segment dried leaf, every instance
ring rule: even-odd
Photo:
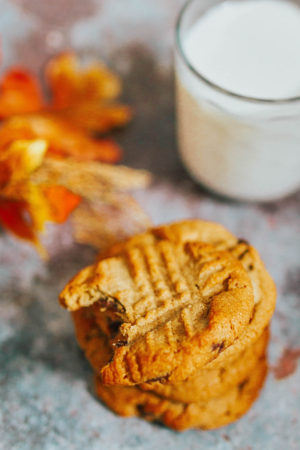
[[[45,71],[46,79],[51,91],[51,99],[49,103],[44,102],[38,79],[32,73],[20,68],[12,69],[5,74],[0,85],[0,119],[22,114],[48,112],[88,131],[96,131],[104,134],[113,128],[125,125],[132,118],[132,113],[129,107],[114,102],[121,92],[121,80],[101,63],[95,63],[85,68],[80,68],[76,55],[72,53],[65,53],[49,61]]]
[[[52,100],[49,108],[53,110],[61,117],[68,120],[74,124],[89,131],[95,131],[104,133],[110,130],[114,127],[118,127],[127,123],[132,118],[131,108],[111,102],[121,94],[121,83],[119,78],[105,67],[103,64],[97,63],[92,64],[84,68],[79,67],[78,58],[72,53],[64,53],[53,59],[49,62],[46,68],[46,79],[52,92]]]
[[[67,187],[52,185],[52,179],[44,180],[44,183],[36,183],[30,179],[43,163],[47,148],[46,142],[42,140],[17,140],[0,152],[0,173],[5,175],[1,175],[0,180],[0,222],[7,229],[19,237],[31,241],[41,249],[38,243],[38,233],[44,230],[46,222],[50,221],[58,223],[64,222],[81,201],[81,197],[65,188]]]
[[[12,174],[12,170],[8,161],[0,161],[0,189],[2,189],[7,185],[11,178]]]
[[[30,182],[21,182],[10,186],[9,198],[0,197],[0,222],[2,226],[20,238],[32,242],[43,257],[47,257],[47,253],[39,241],[39,233],[43,232],[47,222],[61,223],[65,221],[78,205],[82,201],[80,197],[67,190],[66,188],[58,186],[41,186],[33,184]]]
[[[146,171],[132,169],[125,166],[114,166],[106,164],[94,162],[79,162],[69,159],[64,160],[52,158],[47,158],[44,163],[33,175],[32,180],[37,183],[42,183],[47,179],[51,180],[55,184],[63,186],[80,196],[90,200],[96,200],[103,197],[108,202],[114,203],[115,199],[110,197],[110,192],[115,191],[133,190],[144,188],[150,184],[151,178],[150,174]]]
[[[50,211],[49,216],[49,220],[56,223],[62,223],[66,221],[69,216],[73,211],[78,206],[81,201],[81,197],[73,193],[64,187],[62,186],[41,186],[41,189],[47,201]]]
[[[37,237],[28,208],[27,202],[20,200],[14,200],[2,198],[0,196],[0,224],[9,231],[16,236],[21,239],[23,239],[34,244],[37,250],[41,256],[45,259],[47,258],[47,253],[43,246],[40,243]]]
[[[4,122],[0,129],[0,149],[5,147],[17,139],[42,139],[46,141],[48,146],[48,153],[60,156],[72,156],[79,160],[100,160],[105,162],[114,163],[120,159],[121,155],[121,149],[114,141],[107,139],[91,139],[86,133],[64,121],[56,119],[50,115],[45,114],[43,115],[37,115],[17,116]]]
[[[130,120],[132,115],[130,108],[114,102],[121,91],[121,84],[120,79],[106,68],[103,64],[95,63],[85,67],[80,67],[76,55],[72,53],[64,53],[49,61],[45,71],[46,78],[52,94],[50,102],[44,103],[38,80],[30,73],[22,69],[12,69],[5,74],[0,85],[0,119],[14,117],[9,123],[5,123],[0,132],[0,149],[17,139],[43,139],[47,140],[50,153],[62,156],[72,156],[78,159],[98,160],[113,164],[121,159],[121,149],[114,141],[107,139],[93,139],[86,132],[106,133],[113,128],[122,126]]]
[[[98,101],[115,99],[121,93],[121,84],[119,78],[107,69],[103,64],[95,63],[85,68],[80,68],[77,57],[74,53],[64,53],[51,60],[46,67],[46,79],[52,92],[52,107],[56,109],[64,109],[79,103],[88,103],[92,101]]]
[[[134,199],[124,191],[145,188],[151,181],[150,173],[144,171],[140,171],[123,166],[114,166],[93,162],[84,162],[80,163],[72,160],[62,160],[51,158],[47,158],[42,166],[33,174],[32,179],[35,183],[43,183],[45,179],[50,179],[57,185],[64,186],[71,191],[82,197],[82,201],[72,214],[71,219],[74,229],[74,239],[81,243],[90,244],[102,249],[110,244],[141,231],[150,226],[150,220]]]
[[[51,210],[47,199],[40,186],[33,183],[29,179],[7,184],[1,193],[1,197],[5,199],[23,202],[26,206],[27,215],[30,219],[30,223],[34,234],[43,231],[47,221],[51,221]]]
[[[75,240],[80,243],[92,245],[98,249],[103,250],[116,243],[132,235],[143,231],[151,225],[151,221],[147,215],[130,195],[117,193],[115,197],[114,205],[101,201],[95,202],[83,201],[80,205],[74,212],[71,219],[73,225]]]
[[[0,119],[6,118],[14,115],[35,112],[45,107],[38,80],[34,75],[20,68],[13,68],[4,75],[1,81],[0,88]]]
[[[17,200],[6,199],[0,197],[0,222],[2,226],[9,230],[14,234],[20,238],[35,242],[35,235],[32,228],[32,224],[30,221],[30,217],[28,214],[27,204],[25,201]]]
[[[49,205],[45,196],[39,186],[32,183],[28,180],[15,184],[10,185],[10,198],[14,198],[25,201],[27,205],[27,211],[30,217],[31,226],[34,233],[38,240],[38,233],[44,231],[46,222],[51,221],[51,211]],[[6,192],[7,195],[7,189]]]
[[[57,111],[56,116],[61,117],[73,124],[89,132],[106,133],[114,128],[126,125],[132,117],[132,110],[127,106],[116,104],[92,103],[80,104],[71,108],[66,109],[61,112]]]
[[[46,68],[46,77],[52,96],[48,103],[44,102],[38,80],[28,72],[21,69],[13,69],[6,74],[0,83],[0,120],[5,119],[0,129],[0,223],[17,236],[33,243],[45,257],[45,252],[38,240],[39,233],[44,231],[46,222],[63,223],[71,214],[76,237],[81,242],[88,243],[101,247],[141,230],[150,224],[149,219],[132,197],[124,191],[148,186],[151,176],[146,172],[102,163],[115,163],[121,158],[121,148],[111,139],[94,139],[88,133],[105,133],[115,127],[125,125],[131,118],[131,109],[115,102],[121,91],[121,80],[100,63],[81,68],[74,53],[65,53],[50,61]]]
[[[7,147],[0,152],[0,187],[4,188],[8,182],[13,183],[28,177],[28,175],[38,168],[42,163],[47,150],[47,144],[45,140],[37,139],[35,140],[15,140]]]

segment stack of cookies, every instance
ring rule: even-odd
[[[160,421],[177,431],[193,427],[211,429],[225,425],[237,419],[247,411],[257,396],[263,384],[267,370],[266,352],[269,335],[269,324],[275,305],[275,287],[256,250],[244,240],[239,240],[220,225],[198,220],[191,220],[155,228],[114,246],[99,258],[97,263],[84,269],[65,287],[60,297],[60,302],[72,312],[78,341],[95,372],[97,394],[115,412],[124,416],[141,416],[151,420]]]

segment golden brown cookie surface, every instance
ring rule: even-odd
[[[204,402],[198,402],[188,404],[167,400],[152,393],[143,391],[137,387],[133,386],[104,386],[101,381],[100,377],[96,377],[96,390],[99,397],[114,411],[118,414],[124,416],[141,416],[149,420],[159,420],[169,427],[178,430],[184,430],[190,428],[212,429],[224,426],[236,420],[248,410],[256,398],[264,382],[267,371],[267,365],[265,359],[262,359],[251,373],[240,383],[221,396]]]
[[[274,311],[276,303],[276,287],[265,267],[257,252],[254,248],[244,241],[240,241],[232,249],[233,254],[240,260],[247,272],[252,282],[254,291],[255,305],[251,319],[249,324],[244,331],[235,341],[232,345],[220,353],[219,357],[210,362],[206,368],[216,368],[221,366],[246,348],[252,346],[257,340],[269,323]]]
[[[171,384],[159,381],[138,385],[142,390],[151,391],[156,394],[171,400],[185,403],[203,401],[219,396],[235,385],[241,382],[256,365],[259,359],[265,354],[269,336],[269,331],[267,328],[262,335],[252,347],[248,348],[238,355],[233,359],[226,361],[226,365],[213,369],[201,369],[194,375],[183,382],[175,384]],[[94,370],[99,374],[103,366],[110,360],[112,353],[108,339],[98,328],[97,324],[90,318],[91,314],[88,310],[82,309],[73,313],[77,338],[89,361]]]
[[[196,220],[157,228],[127,241],[111,251],[111,256],[83,270],[70,282],[61,295],[61,301],[71,310],[94,305],[105,311],[109,318],[120,323],[118,333],[113,340],[114,350],[112,361],[102,369],[102,375],[105,383],[136,384],[160,377],[167,377],[174,382],[184,379],[216,357],[239,337],[248,325],[253,313],[254,303],[253,284],[239,260],[230,249],[236,244],[236,239],[222,227],[218,225]]]
[[[258,340],[253,345],[237,355],[233,359],[229,359],[224,366],[210,369],[203,368],[184,381],[176,384],[165,383],[158,381],[139,385],[140,389],[151,391],[158,395],[177,402],[190,403],[208,400],[222,395],[235,385],[241,383],[246,376],[256,367],[258,360],[266,354],[266,350],[269,338],[269,331],[267,328]]]

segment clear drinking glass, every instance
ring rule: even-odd
[[[192,177],[212,190],[225,196],[252,201],[268,201],[277,199],[296,191],[300,186],[300,97],[288,98],[279,100],[252,98],[231,92],[211,82],[192,66],[185,53],[182,43],[186,34],[197,20],[210,8],[224,2],[220,0],[190,0],[181,11],[176,28],[176,51],[175,62],[176,84],[177,122],[179,149],[182,160]],[[209,44],[203,41],[203,45]]]

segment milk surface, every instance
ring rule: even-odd
[[[210,10],[198,21],[194,24],[187,34],[183,42],[184,50],[188,59],[197,71],[214,83],[230,91],[251,97],[277,99],[291,97],[300,95],[300,8],[288,1],[272,0],[250,0],[238,2],[228,1]]]
[[[300,96],[300,7],[285,0],[249,0],[233,2],[229,0],[213,7],[197,18],[191,13],[192,23],[180,36],[184,58],[179,50],[176,54],[176,81],[177,125],[180,154],[185,165],[194,178],[222,195],[245,200],[264,201],[274,200],[289,194],[300,187],[300,101],[266,102],[261,100],[280,100]],[[189,68],[186,61],[204,78],[227,91],[223,91],[206,82]],[[227,92],[244,96],[240,98]]]

